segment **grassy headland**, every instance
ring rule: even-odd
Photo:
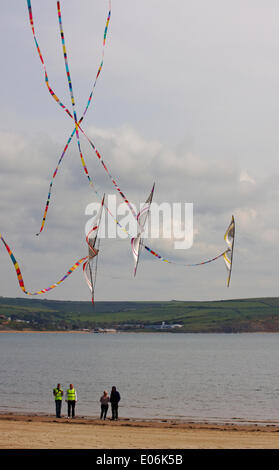
[[[0,297],[0,330],[21,330],[28,329],[42,331],[62,330],[60,331],[101,328],[114,328],[129,331],[159,331],[153,328],[163,322],[167,325],[181,324],[180,328],[169,328],[168,331],[179,332],[223,332],[227,333],[242,332],[279,332],[279,298],[263,298],[211,301],[185,301],[123,302],[119,301],[103,302],[96,302],[94,307],[91,302],[81,301],[63,301]]]

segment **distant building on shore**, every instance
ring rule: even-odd
[[[105,329],[107,328],[95,328],[94,331],[94,333],[115,333],[118,331],[115,329],[109,328]]]
[[[181,328],[184,326],[181,324],[166,324],[163,320],[161,324],[145,325],[145,328],[147,328],[159,330],[173,329],[177,328]]]

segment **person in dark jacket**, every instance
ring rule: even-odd
[[[118,405],[121,398],[120,395],[121,394],[117,391],[115,386],[113,386],[111,391],[110,398],[111,407],[112,415],[112,420],[117,420],[118,418]]]

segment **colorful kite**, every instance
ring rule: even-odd
[[[1,233],[0,234],[0,238],[6,249],[13,263],[17,276],[19,285],[22,290],[26,295],[33,296],[47,293],[48,292],[58,286],[63,282],[83,263],[83,268],[84,272],[87,272],[87,266],[90,265],[91,261],[94,257],[97,257],[98,251],[96,248],[97,236],[102,214],[101,211],[103,205],[104,199],[103,197],[102,205],[96,221],[93,221],[93,225],[86,238],[87,243],[89,248],[89,255],[78,260],[67,272],[61,279],[54,284],[44,289],[38,291],[32,292],[28,291],[25,286],[20,268],[18,263],[12,251],[6,242]],[[90,288],[92,292],[92,301],[94,304],[94,293],[93,288],[95,284],[95,279],[93,284],[93,281]],[[94,239],[94,242],[91,240]],[[87,283],[88,281],[86,277]]]

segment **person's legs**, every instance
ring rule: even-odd
[[[112,413],[112,419],[114,420],[118,419],[118,404],[113,404],[111,405]]]
[[[108,405],[104,405],[104,419],[105,421],[108,409]]]
[[[75,404],[76,404],[75,400],[73,401],[72,402],[72,418],[76,417],[75,416]]]
[[[56,417],[59,418],[61,417],[61,408],[62,402],[61,400],[57,400],[55,401],[56,409]]]

